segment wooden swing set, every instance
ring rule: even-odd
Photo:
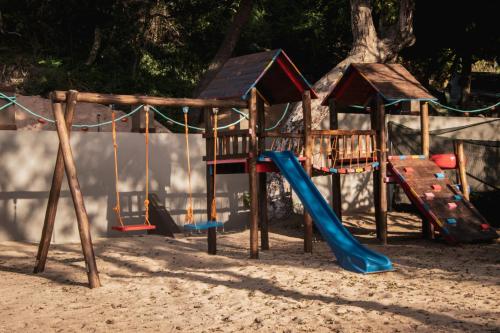
[[[64,174],[66,175],[74,206],[89,284],[91,288],[100,287],[100,282],[91,237],[90,224],[78,178],[77,170],[70,142],[70,134],[77,102],[83,102],[110,105],[143,105],[147,120],[150,106],[183,107],[202,108],[209,117],[214,117],[213,109],[226,108],[247,108],[249,103],[239,100],[192,99],[184,98],[170,98],[128,95],[111,95],[92,93],[82,93],[72,90],[70,91],[54,91],[51,95],[52,107],[59,141],[59,145],[44,222],[43,228],[35,263],[34,274],[44,271],[53,232],[58,203]],[[148,158],[149,135],[147,128],[145,137],[146,161],[146,198],[144,202],[145,210],[145,221],[144,225],[126,226],[121,219],[118,186],[118,174],[116,128],[113,128],[113,143],[115,159],[115,177],[116,205],[114,209],[119,225],[113,228],[122,231],[152,229],[148,217]],[[215,172],[207,172],[207,178],[209,186],[207,193],[208,220],[216,223],[215,192]],[[209,253],[216,253],[216,227],[206,223],[208,232]],[[216,145],[212,140],[207,140],[207,154],[216,150]],[[213,129],[208,122],[204,131],[209,132]],[[65,111],[63,111],[63,103],[65,103]]]

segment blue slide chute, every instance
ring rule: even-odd
[[[341,267],[348,270],[360,273],[370,273],[388,271],[393,269],[391,261],[385,256],[369,249],[359,243],[343,225],[321,194],[303,168],[297,159],[291,151],[278,152],[272,151],[266,151],[263,155],[269,158],[273,161],[297,194],[307,211],[312,217],[316,226],[334,253]]]

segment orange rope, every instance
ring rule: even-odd
[[[213,137],[214,143],[213,172],[213,198],[211,204],[211,220],[216,220],[217,218],[216,196],[216,179],[217,157],[217,132],[218,122],[217,111],[214,111],[214,133]]]
[[[189,140],[188,117],[188,111],[184,112],[185,134],[186,154],[188,174],[188,202],[186,212],[186,223],[188,224],[192,223],[196,224],[193,217],[193,200],[192,195],[191,174],[190,153],[189,144]]]
[[[146,182],[145,187],[145,198],[144,202],[145,212],[145,224],[150,226],[149,215],[149,199],[148,201],[149,193],[149,106],[145,105],[143,109],[144,109],[145,113],[145,121],[146,125],[145,132],[145,161],[146,159],[145,168],[146,168],[145,173],[145,178]]]
[[[114,154],[114,164],[115,182],[116,204],[113,208],[115,212],[116,218],[120,225],[124,226],[121,215],[120,198],[118,187],[118,181],[119,183],[118,174],[118,154],[117,150],[118,148],[116,135],[115,112],[116,111],[112,110],[112,135]]]

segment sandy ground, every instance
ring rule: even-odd
[[[98,267],[103,287],[92,290],[85,287],[86,281],[79,244],[52,246],[45,274],[32,275],[36,245],[16,242],[0,243],[0,332],[29,331],[59,332],[146,331],[179,332],[404,332],[500,332],[500,253],[498,244],[452,247],[418,238],[418,219],[409,215],[393,213],[390,218],[390,245],[384,247],[374,244],[373,219],[368,216],[348,217],[346,223],[367,246],[388,255],[393,261],[397,270],[388,273],[363,275],[346,272],[336,265],[334,257],[323,242],[316,242],[314,255],[302,254],[302,243],[295,228],[274,228],[271,237],[271,251],[261,252],[261,260],[248,260],[248,232],[228,233],[219,236],[219,253],[216,257],[205,254],[206,242],[205,237],[181,237],[174,240],[156,236],[145,236],[95,240]]]

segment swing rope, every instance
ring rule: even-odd
[[[188,178],[188,200],[185,221],[188,225],[192,223],[196,225],[193,215],[193,198],[192,194],[191,173],[190,153],[189,144],[189,132],[188,119],[188,115],[189,107],[183,107],[184,116],[185,138],[185,142],[186,150],[185,148],[187,164]]]
[[[146,125],[145,130],[145,169],[146,167],[145,174],[145,182],[146,180],[145,189],[145,198],[144,202],[145,212],[145,225],[151,225],[149,219],[149,199],[148,201],[149,195],[149,106],[145,105],[143,109],[145,113],[145,121]]]
[[[123,228],[124,224],[121,215],[120,197],[119,193],[118,184],[119,180],[118,171],[118,150],[116,128],[116,122],[115,124],[116,115],[114,110],[111,105],[112,113],[111,115],[112,119],[112,135],[114,154],[114,164],[115,182],[116,204],[113,209],[115,212],[117,221]]]
[[[216,181],[217,159],[217,138],[218,130],[217,126],[218,122],[218,110],[214,108],[213,114],[214,112],[214,129],[213,127],[214,133],[214,144],[213,151],[214,149],[213,158],[213,196],[211,204],[211,220],[212,220],[216,221],[217,217],[216,196]]]

